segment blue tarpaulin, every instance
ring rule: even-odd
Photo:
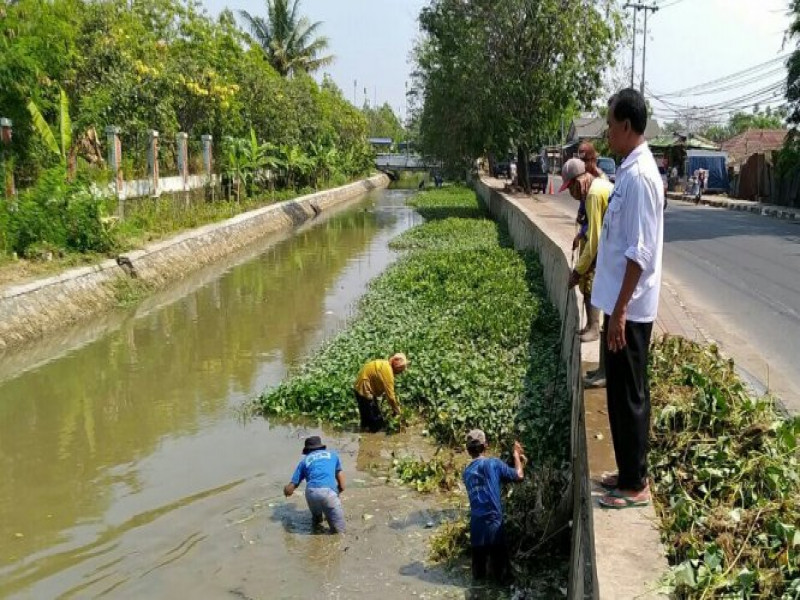
[[[708,171],[708,180],[705,187],[707,190],[728,192],[729,183],[727,169],[727,154],[723,152],[704,150],[687,150],[688,170],[688,174],[692,174],[698,169],[703,169]]]

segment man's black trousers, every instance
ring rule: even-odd
[[[646,487],[648,474],[647,463],[651,409],[649,383],[647,375],[649,348],[653,324],[626,321],[625,328],[626,347],[617,352],[606,351],[606,384],[608,413],[616,461],[619,472],[618,487],[625,490],[641,490]],[[606,314],[604,321],[604,333],[609,331],[609,318]]]

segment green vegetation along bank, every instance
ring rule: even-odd
[[[285,40],[267,39],[243,28],[229,9],[212,18],[193,0],[22,0],[0,4],[0,116],[13,121],[13,140],[0,153],[0,190],[12,175],[20,192],[16,199],[0,202],[0,264],[16,257],[57,257],[62,254],[110,253],[149,237],[231,216],[249,198],[258,198],[262,204],[316,188],[334,187],[358,178],[371,169],[372,151],[367,142],[367,116],[351,104],[328,76],[319,85],[308,73],[323,65],[324,39],[301,34],[310,23],[295,11],[267,14],[270,25],[287,36]],[[127,180],[147,177],[148,130],[158,131],[160,177],[178,174],[177,132],[188,134],[188,168],[192,174],[203,173],[201,135],[213,135],[214,164],[226,181],[224,202],[198,203],[141,202],[125,210],[125,222],[115,224],[116,198],[106,191],[115,174],[108,169],[106,127],[118,127],[122,150],[121,175]],[[283,48],[302,40],[308,47]],[[287,2],[278,0],[263,7],[269,9]],[[283,63],[291,55],[291,66]]]
[[[508,524],[516,556],[521,559],[539,551],[549,511],[565,488],[569,441],[569,412],[565,395],[554,395],[555,362],[559,322],[556,310],[547,302],[540,266],[534,253],[514,250],[506,233],[482,211],[473,192],[458,186],[421,193],[411,202],[428,221],[393,240],[392,246],[407,253],[371,285],[353,322],[281,385],[263,394],[257,404],[264,415],[311,417],[341,426],[358,424],[358,411],[351,391],[356,372],[366,360],[404,350],[411,360],[411,368],[397,380],[404,420],[419,420],[438,444],[459,449],[466,431],[476,426],[485,430],[495,451],[502,454],[514,437],[521,438],[530,460],[527,484],[516,487],[508,500]],[[412,465],[404,465],[407,480],[430,479],[433,473],[423,472],[418,478]],[[517,561],[518,572],[523,575],[538,561]],[[555,553],[563,561],[562,547],[554,543]],[[429,481],[420,487],[437,487]]]
[[[668,582],[675,597],[683,599],[730,598],[770,598],[790,600],[800,599],[800,452],[797,441],[800,434],[800,419],[780,416],[769,398],[753,398],[735,372],[732,361],[721,358],[716,347],[703,347],[680,338],[669,338],[654,343],[651,361],[653,411],[652,446],[653,490],[662,533],[672,567]]]

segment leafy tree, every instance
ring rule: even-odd
[[[520,164],[526,164],[530,149],[540,147],[558,134],[563,113],[577,106],[589,107],[601,85],[603,70],[613,62],[615,48],[623,32],[620,13],[614,2],[564,2],[557,0],[508,0],[501,3],[483,0],[466,3],[459,0],[435,0],[419,14],[424,37],[414,50],[417,67],[415,82],[423,98],[420,126],[423,148],[455,167],[462,168],[485,151],[505,154],[511,146],[517,149]],[[527,188],[527,169],[518,170]]]
[[[313,72],[333,62],[334,57],[330,55],[321,55],[328,49],[328,39],[323,36],[315,36],[322,22],[311,23],[306,17],[299,16],[300,0],[266,0],[267,17],[254,16],[243,9],[240,14],[257,43],[261,46],[274,68],[284,77],[299,72]]]
[[[369,137],[378,137],[391,138],[394,142],[403,141],[406,136],[404,129],[399,119],[388,103],[384,103],[381,107],[372,108],[365,106],[362,110],[367,119]]]

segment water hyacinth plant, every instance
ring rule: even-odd
[[[735,372],[733,362],[722,358],[715,346],[704,347],[680,338],[667,338],[653,344],[651,365],[653,411],[652,444],[653,491],[662,531],[672,568],[668,582],[677,598],[779,598],[785,600],[800,598],[800,455],[797,442],[800,431],[800,418],[781,417],[770,399],[753,397]]]

